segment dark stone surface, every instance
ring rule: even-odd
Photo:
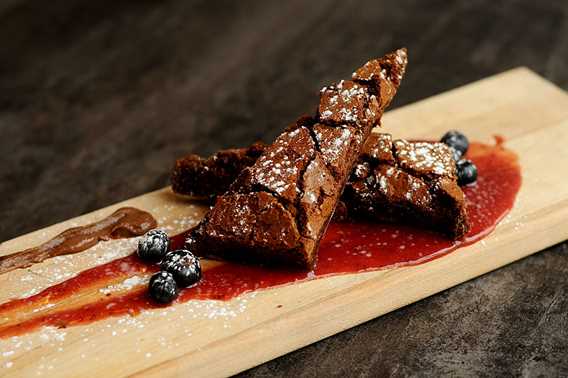
[[[220,148],[247,144],[259,138],[269,141],[292,119],[315,106],[317,87],[344,75],[368,57],[405,44],[411,53],[411,66],[395,105],[399,106],[523,64],[568,90],[568,3],[564,1],[419,0],[385,1],[162,1],[11,0],[0,3],[0,240],[4,240],[166,185],[169,168],[176,156],[189,151],[206,154]],[[568,262],[566,242],[521,261],[246,372],[242,376],[418,376],[422,375],[495,376],[568,376]]]

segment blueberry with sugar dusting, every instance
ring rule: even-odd
[[[469,145],[469,141],[467,137],[463,134],[455,130],[448,131],[441,139],[441,142],[451,147],[455,150],[454,160],[459,153],[459,159],[465,154],[468,149]]]
[[[167,254],[160,264],[162,270],[171,273],[179,286],[184,287],[188,287],[197,283],[201,278],[201,266],[198,258],[189,251],[184,249],[180,249]]]
[[[477,167],[469,160],[464,159],[457,162],[457,167],[458,185],[462,186],[470,184],[476,181],[478,174]]]
[[[143,238],[139,240],[137,252],[138,256],[143,260],[156,262],[161,260],[165,256],[168,251],[169,245],[169,236],[162,230],[156,229],[148,232]]]
[[[151,278],[149,282],[149,292],[151,297],[156,301],[160,303],[169,303],[176,299],[178,295],[178,287],[172,274],[168,272],[161,271],[154,274]]]
[[[457,163],[458,161],[462,159],[462,154],[461,152],[457,150],[452,147],[450,147],[450,149],[452,153],[453,160]]]

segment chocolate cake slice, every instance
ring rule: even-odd
[[[459,239],[467,233],[469,226],[463,192],[457,183],[456,168],[451,149],[442,143],[422,142],[393,141],[389,134],[373,133],[368,139],[350,177],[335,213],[335,220],[346,220],[352,218],[363,218],[381,222],[412,223],[424,227],[437,230],[454,239]],[[190,196],[194,198],[214,197],[225,192],[229,187],[228,183],[234,181],[239,173],[231,167],[244,167],[252,165],[255,161],[250,152],[261,153],[266,146],[258,142],[251,147],[221,151],[208,159],[204,159],[196,155],[189,155],[177,161],[172,174],[172,187],[176,193]],[[210,180],[218,185],[209,185],[210,172],[214,172],[224,177]],[[232,169],[219,169],[219,160]]]
[[[440,231],[455,239],[463,237],[469,229],[464,193],[457,183],[456,165],[451,148],[442,143],[422,142],[411,142],[403,140],[392,141],[390,134],[373,134],[367,141],[364,151],[354,169],[342,197],[345,206],[340,207],[344,212],[337,214],[346,217],[366,218],[377,221],[415,224]]]
[[[267,146],[255,163],[242,171],[227,192],[217,197],[214,205],[197,227],[192,230],[187,240],[188,248],[197,254],[241,261],[253,261],[271,264],[286,264],[309,268],[315,264],[319,243],[333,214],[351,171],[372,128],[380,123],[381,116],[395,94],[404,73],[407,61],[406,50],[400,49],[379,59],[369,62],[352,75],[352,80],[343,80],[336,84],[323,88],[320,94],[320,102],[315,117],[303,117],[286,129],[272,144]]]
[[[205,159],[200,157],[199,155],[191,154],[177,160],[171,174],[171,182],[173,191],[179,194],[187,196],[193,199],[207,199],[212,198],[227,191],[230,185],[245,168],[253,165],[263,152],[266,145],[260,142],[258,142],[246,148],[221,150],[210,157]]]
[[[258,142],[246,148],[237,148],[222,150],[207,158],[202,157],[196,154],[190,154],[176,160],[170,176],[170,180],[172,189],[175,193],[193,200],[210,200],[214,201],[217,196],[226,192],[239,175],[244,169],[253,165],[266,147],[266,143]]]

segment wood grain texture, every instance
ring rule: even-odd
[[[523,177],[523,184],[514,208],[493,234],[480,242],[423,265],[359,274],[331,277],[248,294],[227,303],[245,307],[234,317],[207,317],[208,307],[203,315],[185,320],[182,315],[201,311],[203,303],[198,301],[172,307],[169,311],[155,310],[140,315],[143,327],[129,326],[117,318],[65,330],[63,339],[56,343],[42,342],[41,331],[21,338],[21,343],[41,335],[31,351],[18,350],[12,358],[15,364],[1,373],[26,376],[37,371],[48,375],[52,370],[57,376],[143,375],[148,376],[222,376],[238,372],[416,301],[483,274],[566,239],[568,233],[564,221],[568,215],[568,187],[549,161],[554,160],[562,165],[568,162],[568,151],[562,147],[568,142],[568,95],[526,69],[517,69],[388,113],[383,121],[388,131],[403,123],[410,136],[425,136],[438,134],[447,128],[447,123],[458,126],[476,139],[489,140],[496,130],[507,138],[507,146],[519,154]],[[111,212],[118,206],[130,205],[151,211],[163,226],[175,231],[183,228],[179,221],[190,216],[190,223],[196,221],[205,209],[176,198],[166,188],[9,241],[0,245],[0,254],[32,245],[74,223],[83,223]],[[31,280],[21,280],[29,272],[19,271],[0,276],[0,300],[5,300],[9,292],[45,284],[48,280],[40,275]],[[97,255],[112,251],[117,245],[109,241],[95,253],[78,255],[73,268],[78,271],[97,262]],[[527,112],[538,112],[541,125],[535,126],[532,118],[518,116]],[[38,271],[57,265],[60,261],[51,260],[41,264]],[[181,324],[191,327],[191,336],[181,331]],[[110,344],[108,332],[119,331],[119,335],[112,335]],[[84,357],[95,352],[97,357]],[[156,342],[164,340],[161,348]],[[162,347],[176,344],[175,348]]]
[[[0,3],[0,218],[0,241],[8,239],[166,185],[169,167],[177,156],[187,152],[210,153],[219,148],[248,144],[258,138],[269,141],[285,124],[312,106],[317,87],[344,74],[369,57],[405,44],[412,51],[408,75],[394,105],[402,105],[523,64],[568,90],[568,5],[562,0],[536,2],[529,0],[329,1],[306,2],[298,1],[161,1],[51,1],[11,0]],[[564,243],[508,267],[382,317],[245,373],[249,376],[310,376],[391,374],[395,376],[456,374],[461,375],[558,375],[568,369],[566,356],[568,302],[562,294],[568,284],[568,246]],[[523,113],[539,123],[538,113]]]

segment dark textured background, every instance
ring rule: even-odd
[[[342,76],[370,57],[402,45],[409,47],[410,67],[394,106],[399,106],[523,64],[568,90],[568,1],[497,1],[493,0],[429,1],[142,1],[88,0],[52,1],[12,0],[0,4],[0,240],[4,240],[166,185],[169,168],[176,156],[190,151],[207,154],[220,148],[247,144],[259,138],[269,141],[291,120],[314,107],[319,86]],[[563,244],[243,373],[244,376],[378,376],[452,375],[467,376],[537,375],[568,376],[568,246]]]

